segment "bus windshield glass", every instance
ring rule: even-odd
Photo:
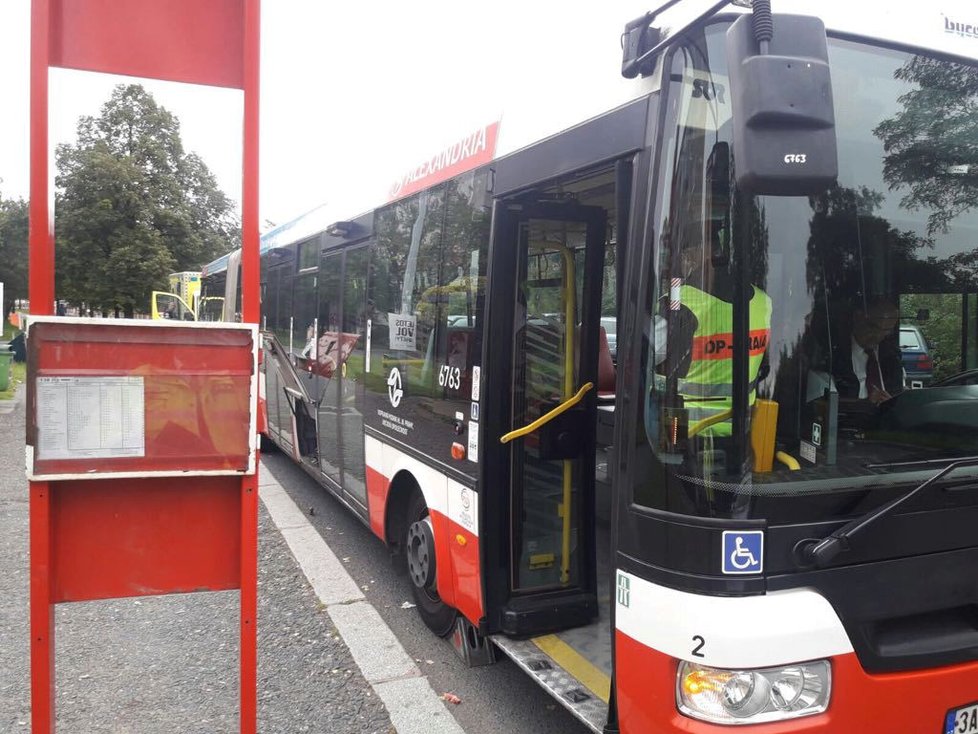
[[[747,196],[737,191],[723,23],[687,40],[671,57],[659,184],[642,359],[644,441],[640,450],[662,479],[634,485],[636,503],[655,509],[718,517],[833,516],[869,509],[942,469],[952,460],[978,454],[978,67],[964,62],[829,38],[838,143],[838,185],[812,197]],[[955,470],[949,478],[974,481],[974,467]]]

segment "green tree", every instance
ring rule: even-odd
[[[906,186],[908,190],[901,203],[906,209],[929,209],[928,228],[930,234],[946,231],[951,220],[978,205],[978,70],[969,65],[934,58],[914,56],[895,73],[896,78],[914,86],[898,98],[902,108],[897,114],[879,124],[873,131],[884,144],[884,177],[892,190]]]
[[[194,270],[235,246],[240,236],[232,202],[218,187],[214,177],[200,157],[183,149],[179,121],[139,85],[118,85],[98,116],[79,119],[77,144],[57,147],[56,260],[59,296],[71,302],[130,316],[148,305],[152,289],[166,289],[168,272]]]
[[[4,292],[1,317],[5,318],[15,299],[26,299],[28,295],[28,206],[26,201],[0,198],[0,280],[4,285]]]

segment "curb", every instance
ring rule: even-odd
[[[264,466],[259,466],[259,496],[272,519],[284,538],[303,573],[326,610],[367,682],[382,701],[398,734],[465,734],[415,663],[345,569],[343,565],[277,481]]]

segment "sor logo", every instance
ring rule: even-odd
[[[786,164],[797,163],[805,164],[807,158],[806,154],[795,154],[789,153],[784,156],[784,161]]]
[[[392,406],[396,408],[399,404],[403,396],[402,381],[400,371],[395,367],[391,369],[387,380],[389,399]]]

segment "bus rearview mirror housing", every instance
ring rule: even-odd
[[[774,31],[765,54],[755,38],[750,16],[741,16],[728,30],[726,40],[732,102],[734,167],[737,186],[743,192],[756,195],[801,196],[818,194],[835,183],[838,173],[834,109],[825,30],[822,21],[813,16],[772,15]]]

